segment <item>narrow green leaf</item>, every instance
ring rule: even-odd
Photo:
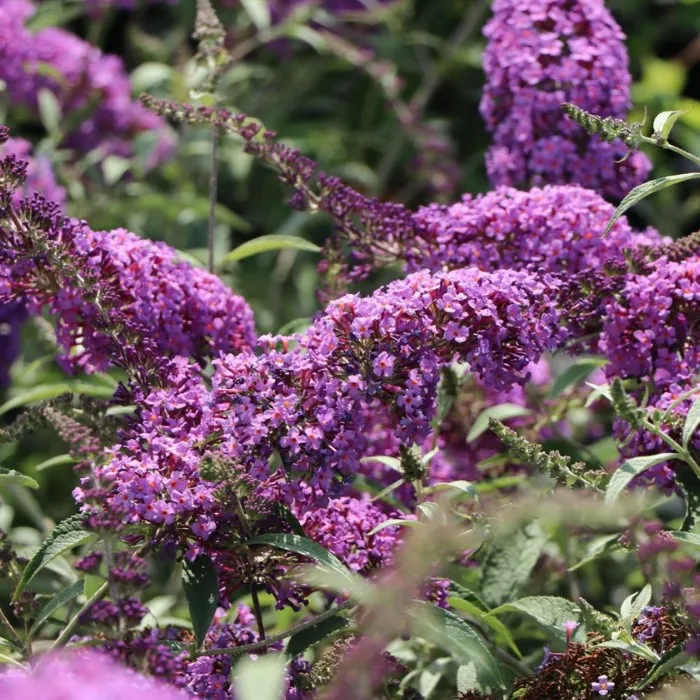
[[[252,538],[246,545],[268,545],[296,553],[310,558],[322,565],[341,574],[347,578],[351,578],[349,570],[336,556],[317,543],[307,538],[292,534],[284,533],[271,533]]]
[[[577,385],[589,376],[592,372],[608,363],[607,359],[590,357],[591,358],[583,358],[576,361],[554,380],[550,394],[553,399],[558,396],[568,389]]]
[[[642,590],[637,593],[633,593],[624,600],[621,606],[620,613],[621,621],[630,623],[639,617],[651,600],[652,594],[651,584],[647,584]]]
[[[679,531],[672,531],[671,533],[673,537],[681,542],[695,547],[700,549],[700,533],[695,533]]]
[[[286,249],[292,249],[315,252],[320,252],[320,247],[302,238],[293,236],[270,234],[272,235],[261,236],[242,244],[226,255],[222,262],[224,264],[244,259],[248,257],[273,250]]]
[[[192,562],[184,561],[183,566],[183,587],[193,627],[197,648],[201,647],[213,620],[219,601],[219,591],[216,570],[211,560],[206,555],[201,555]]]
[[[70,454],[63,454],[51,458],[42,462],[35,467],[34,468],[35,471],[40,472],[55,466],[61,466],[69,464],[74,464],[76,461]]]
[[[57,136],[60,134],[62,117],[60,104],[57,98],[53,92],[46,88],[42,88],[38,91],[37,98],[39,111],[42,123],[50,135]]]
[[[453,608],[467,613],[477,620],[482,622],[490,627],[495,632],[497,640],[498,639],[508,645],[518,658],[522,658],[522,654],[516,644],[512,635],[506,626],[496,617],[492,616],[487,612],[483,610],[471,601],[453,596],[448,599],[448,604]]]
[[[694,529],[698,522],[700,522],[700,482],[692,469],[686,463],[678,462],[675,469],[676,479],[677,484],[682,491],[685,503],[685,517],[680,529],[685,532],[689,532]]]
[[[538,523],[534,522],[508,536],[490,542],[487,548],[482,567],[483,572],[481,590],[483,597],[490,606],[497,606],[516,597],[518,593],[528,579],[543,549],[548,537]]]
[[[431,641],[447,651],[459,662],[463,664],[474,663],[479,678],[485,685],[503,687],[503,682],[497,665],[491,654],[479,635],[468,623],[454,613],[438,608],[426,603],[420,603],[417,609],[419,614],[415,612],[411,614],[416,622],[416,630],[419,635]]]
[[[290,639],[287,647],[286,652],[289,657],[293,658],[302,654],[308,649],[317,644],[336,632],[347,627],[349,623],[348,619],[337,615],[323,620],[318,624],[303,630],[293,635]]]
[[[694,402],[687,415],[683,430],[683,447],[687,448],[700,423],[700,396]]]
[[[241,659],[232,671],[233,684],[235,691],[234,697],[238,700],[282,700],[284,692],[286,657],[281,654],[269,654],[253,659],[246,657]]]
[[[98,398],[109,398],[114,395],[114,390],[102,384],[94,384],[86,382],[76,381],[78,382],[64,382],[53,384],[48,384],[33,388],[14,397],[3,404],[0,408],[0,416],[16,408],[46,400],[54,399],[62,394],[71,392],[84,394]]]
[[[103,577],[91,574],[87,574],[84,579],[84,591],[86,598],[90,598],[101,588],[105,581]]]
[[[269,5],[267,0],[241,0],[242,5],[249,16],[251,20],[258,30],[263,30],[269,27],[271,22],[271,15]]]
[[[361,463],[367,463],[378,462],[402,474],[404,473],[401,463],[401,460],[390,456],[371,456],[367,457],[361,458]]]
[[[623,214],[642,200],[650,195],[666,188],[692,179],[696,179],[700,178],[700,172],[692,172],[678,175],[668,176],[656,179],[642,184],[632,190],[622,201],[607,225],[603,235],[605,237],[617,221]]]
[[[492,418],[501,421],[530,414],[532,412],[525,407],[509,403],[503,403],[486,409],[476,418],[467,436],[467,442],[472,442],[482,435],[488,428],[489,420]]]
[[[79,17],[84,14],[86,9],[84,3],[78,2],[68,4],[62,0],[45,0],[37,6],[31,17],[26,20],[25,26],[34,34],[44,28],[64,25]]]
[[[412,528],[420,526],[424,523],[414,520],[400,519],[392,518],[381,523],[371,530],[368,534],[369,537],[376,533],[389,527],[399,526]]]
[[[653,126],[653,134],[654,138],[658,138],[664,141],[668,140],[671,131],[676,122],[687,110],[675,110],[673,111],[666,111],[661,113],[654,119]]]
[[[650,647],[645,644],[635,643],[628,643],[621,640],[609,640],[595,645],[595,648],[609,648],[618,649],[625,652],[639,656],[646,659],[652,663],[657,663],[659,660],[659,656]]]
[[[684,642],[673,647],[664,654],[652,667],[647,674],[637,686],[633,690],[643,690],[660,677],[675,669],[680,667],[687,662],[690,658],[685,649],[687,643]]]
[[[37,551],[24,569],[20,580],[14,592],[13,599],[17,600],[21,592],[37,573],[54,559],[67,551],[88,541],[96,535],[85,529],[82,514],[77,514],[60,522],[43,542]]]
[[[54,596],[41,610],[38,614],[29,632],[30,639],[50,617],[57,611],[65,605],[83,593],[84,582],[80,580],[70,586],[64,589]]]
[[[661,454],[636,457],[625,461],[612,476],[607,486],[605,496],[605,503],[612,504],[616,502],[630,482],[637,476],[647,469],[660,463],[678,458],[678,455],[674,453],[661,453]]]
[[[618,534],[615,534],[598,537],[588,545],[585,556],[578,562],[567,570],[571,572],[576,570],[592,562],[601,557],[612,553],[619,550],[621,547]]]
[[[457,481],[445,482],[439,482],[428,488],[425,490],[430,494],[454,491],[465,493],[473,498],[478,500],[478,493],[474,484],[465,480],[455,480]]]
[[[566,637],[566,630],[564,623],[568,621],[577,621],[580,615],[579,606],[566,599],[553,596],[534,596],[520,599],[500,606],[489,613],[491,615],[498,615],[503,613],[514,612],[525,614],[544,628],[553,636],[564,641]]]
[[[14,485],[19,485],[34,489],[38,489],[39,485],[34,479],[17,471],[0,467],[0,487]]]
[[[590,387],[594,390],[589,396],[586,401],[585,405],[586,409],[602,396],[612,403],[612,396],[610,392],[610,388],[608,384],[602,385],[597,385],[586,381],[586,385]]]

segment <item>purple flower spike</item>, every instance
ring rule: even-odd
[[[613,690],[615,686],[615,682],[609,681],[607,675],[602,675],[598,677],[598,681],[591,684],[592,690],[597,692],[601,696],[607,696],[610,690]]]

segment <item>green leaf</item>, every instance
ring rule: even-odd
[[[482,567],[483,573],[481,587],[482,594],[489,606],[496,606],[514,598],[529,577],[543,549],[548,537],[536,521],[509,535],[489,543]]]
[[[102,174],[106,185],[111,186],[116,184],[131,168],[132,164],[129,159],[114,155],[104,157],[101,163]]]
[[[80,580],[56,594],[41,610],[38,614],[29,632],[30,639],[39,629],[55,612],[74,599],[83,593],[84,582]]]
[[[234,697],[238,700],[279,700],[283,698],[285,682],[285,670],[286,660],[283,654],[268,654],[259,657],[254,660],[248,657],[244,658],[237,663],[232,672],[233,685],[235,690]]]
[[[40,472],[55,466],[61,466],[69,464],[74,464],[76,461],[70,454],[63,454],[51,458],[42,462],[35,467],[34,468],[35,471]]]
[[[491,611],[489,615],[497,615],[508,612],[516,612],[524,614],[534,620],[556,638],[564,640],[566,636],[566,630],[564,623],[568,621],[577,621],[580,615],[580,611],[577,605],[566,599],[554,596],[534,596],[520,599],[500,606]]]
[[[681,542],[695,547],[700,549],[700,534],[696,533],[687,532],[679,531],[672,531],[671,533],[673,537]]]
[[[455,480],[457,481],[445,482],[440,482],[426,488],[427,493],[432,494],[436,493],[456,491],[464,493],[477,500],[478,500],[478,493],[474,484],[465,480]]]
[[[361,463],[367,463],[378,462],[402,474],[405,473],[401,464],[401,460],[390,456],[370,456],[368,457],[361,458]]]
[[[391,518],[379,524],[368,533],[368,537],[376,533],[389,527],[400,526],[412,528],[420,526],[424,524],[416,520],[409,520],[405,519]]]
[[[631,594],[622,603],[620,611],[620,617],[622,621],[630,623],[639,617],[651,600],[652,594],[651,584],[647,584],[640,592]]]
[[[458,616],[448,611],[438,608],[426,603],[420,603],[418,609],[421,614],[412,613],[416,624],[418,634],[446,650],[459,662],[463,664],[474,663],[479,679],[486,685],[504,687],[498,667],[491,654],[479,635],[468,623]]]
[[[531,414],[531,411],[525,407],[509,403],[503,403],[486,409],[476,418],[467,436],[467,442],[472,442],[482,435],[488,428],[489,420],[493,418],[500,421]]]
[[[242,244],[226,255],[222,262],[224,264],[244,259],[248,257],[273,250],[286,249],[292,249],[315,252],[320,252],[320,247],[300,237],[274,234],[261,236]]]
[[[694,402],[687,415],[683,430],[683,447],[687,449],[690,442],[696,430],[700,424],[700,397]]]
[[[602,385],[597,385],[586,381],[586,385],[590,387],[594,390],[587,399],[585,405],[586,408],[590,407],[593,403],[602,396],[612,403],[612,396],[610,392],[610,388],[608,384]]]
[[[680,667],[688,661],[690,657],[685,651],[686,641],[673,647],[664,654],[661,657],[652,667],[639,684],[635,686],[634,690],[638,691],[644,689],[659,678],[660,676],[665,675],[670,671]]]
[[[13,595],[13,600],[17,600],[21,592],[37,573],[54,559],[69,550],[82,544],[95,537],[95,534],[85,529],[82,514],[76,514],[60,522],[43,542],[32,558],[23,570],[22,575]]]
[[[348,579],[352,578],[348,568],[334,555],[317,543],[307,538],[292,534],[284,533],[271,533],[252,538],[246,545],[269,545],[305,556],[334,571],[341,574]]]
[[[608,483],[604,499],[606,504],[614,504],[619,498],[630,482],[637,476],[647,469],[660,463],[678,458],[677,453],[660,453],[662,454],[635,457],[625,461],[615,472]]]
[[[678,175],[668,176],[656,179],[642,184],[632,190],[622,201],[616,210],[613,216],[608,223],[602,237],[607,235],[616,222],[625,212],[645,198],[654,193],[669,187],[692,179],[696,179],[700,178],[700,172],[692,172]]]
[[[39,489],[39,484],[32,478],[17,471],[0,467],[0,487],[12,485],[19,485],[35,489]]]
[[[77,381],[75,382],[64,382],[52,384],[47,384],[33,388],[14,397],[0,406],[0,415],[22,406],[56,398],[62,394],[69,393],[80,393],[99,398],[112,398],[114,390],[102,384],[94,384],[86,382]]]
[[[453,608],[467,613],[477,620],[489,626],[496,633],[496,638],[508,645],[518,658],[522,658],[522,654],[516,644],[512,635],[506,626],[496,617],[491,616],[471,601],[453,596],[448,599],[448,604]]]
[[[325,639],[336,632],[345,628],[349,625],[348,619],[337,615],[323,620],[318,624],[303,630],[293,635],[290,639],[287,647],[286,652],[289,657],[293,658],[302,654],[308,649]]]
[[[684,521],[680,529],[687,532],[695,528],[696,524],[700,521],[700,482],[692,469],[686,463],[677,463],[675,470],[677,484],[680,488],[683,494],[686,509]]]
[[[44,2],[38,4],[32,16],[26,20],[25,26],[34,34],[42,29],[49,27],[64,25],[79,17],[85,13],[85,5],[81,2],[67,3],[62,0],[44,0]]]
[[[216,570],[210,558],[205,555],[200,555],[192,562],[184,561],[183,566],[183,587],[193,627],[197,648],[201,647],[213,620],[219,601],[219,591]]]
[[[145,62],[136,67],[130,75],[130,80],[133,93],[138,94],[151,91],[158,84],[170,80],[173,72],[173,68],[165,64],[156,62]]]
[[[550,394],[550,397],[555,398],[569,388],[577,385],[589,376],[592,372],[608,363],[607,359],[590,357],[591,358],[583,358],[576,361],[554,380]]]
[[[616,649],[645,658],[652,663],[658,662],[659,658],[658,654],[645,644],[636,643],[634,642],[630,643],[617,639],[619,640],[611,640],[596,644],[594,648],[611,648]]]
[[[581,613],[581,620],[587,632],[600,632],[605,637],[610,637],[617,628],[617,620],[606,614],[599,611],[587,601],[583,598],[579,597],[577,602]]]
[[[665,141],[667,141],[671,131],[676,122],[687,110],[675,110],[673,111],[666,111],[661,113],[654,119],[653,126],[653,137]]]
[[[86,598],[90,599],[101,588],[105,581],[103,577],[91,574],[87,574],[84,579],[84,591]]]
[[[619,534],[613,534],[599,537],[593,540],[588,546],[583,559],[568,569],[571,572],[576,570],[594,561],[602,556],[607,555],[620,549],[619,538]]]
[[[41,88],[38,92],[37,98],[39,111],[42,123],[49,134],[55,137],[60,135],[62,117],[60,104],[57,98],[52,91],[46,88]]]
[[[242,5],[249,16],[251,20],[258,30],[263,30],[269,27],[271,22],[271,15],[269,5],[267,0],[241,0]]]

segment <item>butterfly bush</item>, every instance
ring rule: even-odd
[[[488,42],[483,56],[486,82],[479,109],[494,140],[486,156],[487,169],[493,185],[552,184],[577,183],[613,199],[619,199],[648,176],[650,164],[645,155],[637,151],[623,162],[617,163],[627,149],[622,143],[605,143],[596,136],[591,136],[563,114],[561,104],[567,101],[597,115],[625,118],[630,106],[629,91],[631,80],[624,34],[601,0],[544,0],[524,3],[517,0],[498,0],[492,5],[493,17],[483,30]]]
[[[158,133],[158,143],[150,155],[148,165],[155,166],[171,153],[173,144],[166,134],[163,121],[132,98],[130,81],[120,58],[103,52],[77,36],[61,28],[47,27],[33,34],[24,24],[34,14],[35,6],[26,0],[1,0],[0,5],[0,78],[5,82],[7,94],[14,104],[38,110],[38,95],[43,88],[49,91],[56,97],[64,121],[87,110],[87,114],[76,120],[76,125],[65,134],[64,146],[83,154],[98,148],[102,155],[129,157],[134,153],[133,140],[138,134],[151,131]]]

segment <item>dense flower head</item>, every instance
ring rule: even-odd
[[[57,340],[64,353],[62,360],[67,369],[102,370],[111,364],[142,369],[147,358],[157,365],[162,357],[184,355],[202,359],[221,352],[237,352],[251,347],[255,337],[252,312],[246,302],[213,275],[179,259],[177,252],[165,244],[145,240],[123,229],[107,232],[94,232],[84,222],[63,218],[57,206],[36,195],[14,207],[15,213],[3,210],[0,226],[0,301],[10,302],[25,297],[31,311],[37,313],[46,305],[55,314]]]
[[[166,244],[143,239],[123,229],[106,232],[95,232],[85,228],[76,248],[97,277],[102,271],[104,258],[109,260],[115,283],[129,296],[128,306],[122,308],[136,323],[144,328],[159,351],[167,355],[180,355],[198,358],[214,356],[221,352],[238,352],[253,345],[255,336],[253,314],[246,302],[234,293],[217,277],[180,259],[177,252]],[[67,289],[59,291],[52,305],[59,318],[57,337],[64,348],[69,349],[79,344],[84,348],[79,354],[73,353],[65,359],[72,365],[78,364],[87,369],[102,369],[108,365],[108,357],[103,354],[104,334],[99,327],[74,322],[78,319],[90,317],[90,304],[75,295],[74,290]]]
[[[63,28],[47,27],[33,34],[23,23],[34,14],[34,5],[26,0],[3,0],[0,21],[0,78],[5,82],[8,95],[13,102],[37,109],[39,91],[46,88],[56,96],[64,120],[86,109],[88,113],[71,133],[65,134],[65,146],[83,154],[99,147],[104,155],[132,156],[133,152],[133,137],[146,131],[161,131],[159,143],[150,157],[149,166],[155,165],[172,151],[172,143],[165,133],[163,120],[132,99],[130,82],[121,59],[107,54]]]
[[[484,56],[484,67],[487,79],[480,108],[494,142],[487,155],[487,169],[494,185],[578,183],[613,198],[620,198],[645,178],[650,168],[648,158],[637,151],[623,163],[614,162],[625,154],[626,147],[619,142],[607,143],[587,133],[564,115],[560,105],[567,101],[597,115],[624,118],[630,105],[629,90],[631,81],[623,33],[601,0],[539,0],[524,3],[517,0],[497,0],[493,5],[493,17],[483,31],[488,40]]]
[[[33,156],[33,148],[30,142],[20,138],[10,138],[4,144],[0,145],[0,158],[10,154],[16,158],[27,163],[27,178],[21,191],[15,193],[14,202],[18,203],[22,197],[27,197],[36,192],[63,208],[66,200],[66,190],[57,183],[50,161],[46,156]]]
[[[664,257],[656,261],[649,275],[629,275],[619,297],[609,300],[605,310],[605,317],[600,347],[611,362],[607,372],[622,377],[634,377],[653,381],[659,391],[671,384],[681,382],[694,376],[700,368],[700,352],[696,324],[700,307],[700,258],[693,257],[678,263],[670,262]]]
[[[81,652],[39,660],[34,669],[27,671],[13,669],[0,674],[0,684],[3,700],[26,700],[30,698],[45,700],[94,700],[97,696],[103,700],[188,700],[189,694],[146,677],[115,663],[102,653]]]
[[[504,389],[528,378],[530,362],[565,338],[552,307],[550,285],[522,272],[506,271],[490,274],[469,269],[435,275],[423,272],[395,282],[365,298],[349,295],[331,304],[304,335],[295,337],[298,346],[285,352],[274,349],[276,339],[260,339],[267,351],[261,355],[245,352],[216,359],[211,391],[206,387],[197,370],[182,357],[168,367],[169,383],[139,399],[136,421],[95,474],[105,490],[97,500],[123,522],[150,522],[174,534],[179,543],[193,553],[217,539],[228,505],[216,498],[218,483],[204,479],[199,464],[209,452],[225,460],[232,476],[245,479],[270,502],[311,503],[340,493],[344,479],[356,472],[366,449],[365,406],[378,400],[390,407],[396,417],[396,435],[405,444],[424,440],[429,432],[440,368],[457,356],[469,363],[485,385]],[[75,493],[82,503],[95,497],[90,479]],[[377,372],[377,359],[395,358],[391,370]],[[272,466],[275,454],[281,461],[278,467]]]
[[[367,498],[342,497],[330,501],[326,507],[302,510],[299,515],[299,520],[309,538],[319,543],[335,555],[352,570],[361,573],[367,573],[371,570],[381,568],[393,563],[395,549],[401,537],[400,528],[396,526],[385,527],[374,534],[370,534],[374,529],[390,517],[398,517],[398,514],[388,514]]]
[[[484,195],[464,195],[461,201],[450,206],[432,205],[420,208],[415,215],[419,230],[424,232],[414,245],[405,246],[409,269],[440,269],[473,266],[486,270],[529,267],[554,273],[579,273],[601,268],[605,263],[623,260],[623,250],[628,247],[650,245],[661,240],[658,234],[652,230],[642,233],[635,232],[624,217],[617,221],[608,235],[603,237],[606,226],[614,212],[614,207],[593,191],[572,185],[554,185],[523,192],[509,187],[500,187]]]

